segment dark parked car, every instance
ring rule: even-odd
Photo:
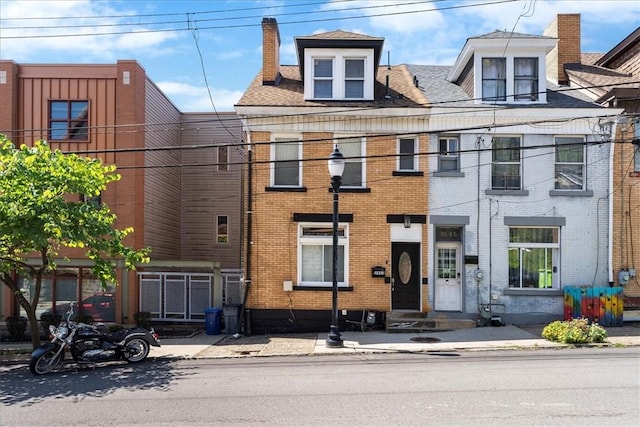
[[[95,322],[113,322],[115,319],[115,293],[97,293],[84,299],[76,309],[75,315],[87,315],[92,317]],[[70,303],[56,304],[56,314],[64,316],[70,309]],[[48,309],[41,314],[41,320],[43,316],[49,316],[53,314],[53,309]]]

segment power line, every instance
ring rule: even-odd
[[[394,16],[417,13],[433,12],[482,6],[513,2],[517,0],[495,0],[482,3],[467,4],[438,8],[393,12],[355,16],[344,16],[337,18],[322,18],[279,22],[279,25],[287,25],[312,23],[338,21],[362,19],[367,19],[377,17]],[[101,32],[69,34],[46,34],[36,35],[0,36],[0,39],[26,39],[49,38],[78,37],[89,37],[115,35],[136,34],[143,34],[165,32],[170,32],[189,31],[188,26],[184,28],[177,28],[146,30]],[[260,27],[261,23],[255,24],[235,24],[212,26],[201,26],[199,30],[213,30],[256,27]],[[312,13],[303,13],[306,15]]]
[[[218,112],[210,112],[216,116],[216,120],[194,120],[174,122],[151,122],[124,124],[112,124],[96,126],[90,126],[86,129],[94,132],[112,129],[114,134],[122,133],[155,132],[161,132],[169,130],[187,131],[186,125],[197,123],[220,123],[224,129],[234,129],[225,125],[223,121],[238,121],[238,115],[232,112],[225,112],[224,115],[229,117],[220,117]],[[298,112],[289,114],[255,115],[248,118],[252,120],[265,119],[300,118],[319,116],[332,116],[323,121],[317,121],[313,123],[352,121],[353,117],[345,115],[350,113],[381,110],[394,107],[382,105],[377,106],[357,107],[347,107],[330,111],[324,111]],[[447,100],[423,103],[416,103],[415,107],[397,107],[401,108],[420,108],[427,109],[435,106],[444,109],[451,108],[453,111],[433,113],[425,111],[424,116],[434,117],[457,114],[462,115],[484,111],[495,111],[496,108],[503,107],[502,104],[479,104],[475,106],[466,105],[462,107],[457,107],[449,104],[475,102],[482,98],[467,98],[469,99]],[[630,82],[594,85],[581,87],[569,87],[561,89],[548,91],[559,94],[567,93],[587,89],[598,89],[622,87],[632,84],[640,84],[640,80]],[[1,133],[47,133],[50,128],[34,128],[28,129],[23,128],[19,129],[0,129]],[[180,128],[170,129],[149,129],[149,127],[180,126]],[[279,124],[301,124],[297,121]],[[141,128],[145,130],[125,130],[129,128]],[[503,105],[508,109],[512,105]],[[189,113],[181,113],[185,116],[189,116]],[[336,116],[343,113],[344,117]],[[101,136],[108,133],[100,132]],[[448,132],[444,129],[439,132]],[[465,108],[462,112],[459,108]]]

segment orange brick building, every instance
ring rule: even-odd
[[[428,147],[427,137],[421,133],[428,125],[426,101],[404,66],[380,66],[383,39],[340,31],[296,38],[299,66],[282,66],[278,64],[280,39],[275,19],[265,18],[263,22],[263,69],[235,107],[248,132],[253,159],[249,193],[252,222],[248,286],[247,308],[252,332],[320,330],[328,326],[332,306],[331,243],[332,221],[332,192],[327,160],[336,145],[346,158],[346,167],[339,193],[338,306],[341,320],[360,320],[363,310],[387,311],[396,309],[427,312],[427,262],[425,244],[428,237],[426,222],[428,178],[426,157],[418,155]]]

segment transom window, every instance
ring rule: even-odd
[[[514,99],[517,100],[538,101],[538,58],[514,58]]]
[[[88,141],[88,128],[89,122],[88,105],[88,101],[68,101],[49,101],[49,140],[53,141],[60,140],[71,140]]]
[[[417,138],[400,138],[398,141],[398,170],[403,171],[414,171],[418,170],[418,159],[416,155],[418,150],[417,147]]]
[[[492,190],[521,190],[521,168],[520,137],[516,136],[495,136],[492,141]]]
[[[460,150],[458,137],[450,136],[441,136],[439,139],[439,146],[438,169],[440,171],[455,171],[459,170],[459,150]]]
[[[275,137],[272,146],[272,186],[297,187],[301,185],[301,166],[300,157],[301,145],[299,140],[295,137]]]
[[[335,144],[337,144],[338,148],[345,158],[345,167],[341,181],[341,186],[348,187],[361,187],[365,186],[364,177],[364,138],[355,137],[353,138],[341,138],[335,141]]]
[[[506,62],[505,58],[482,58],[482,97],[483,101],[506,101]]]
[[[585,162],[585,146],[583,137],[555,137],[556,152],[555,161],[555,189],[566,190],[584,190]]]
[[[298,284],[305,286],[331,286],[333,279],[333,231],[332,224],[309,224],[300,226],[299,235],[299,256],[298,269],[299,275]],[[345,285],[348,274],[348,234],[346,225],[339,225],[338,234],[337,275],[337,281],[339,285]]]
[[[560,227],[510,227],[509,232],[509,288],[556,288],[559,275],[557,265],[559,258]]]

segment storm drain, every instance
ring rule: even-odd
[[[409,339],[412,341],[422,343],[436,343],[442,341],[438,338],[432,337],[427,337],[420,336],[416,337],[413,337]]]

